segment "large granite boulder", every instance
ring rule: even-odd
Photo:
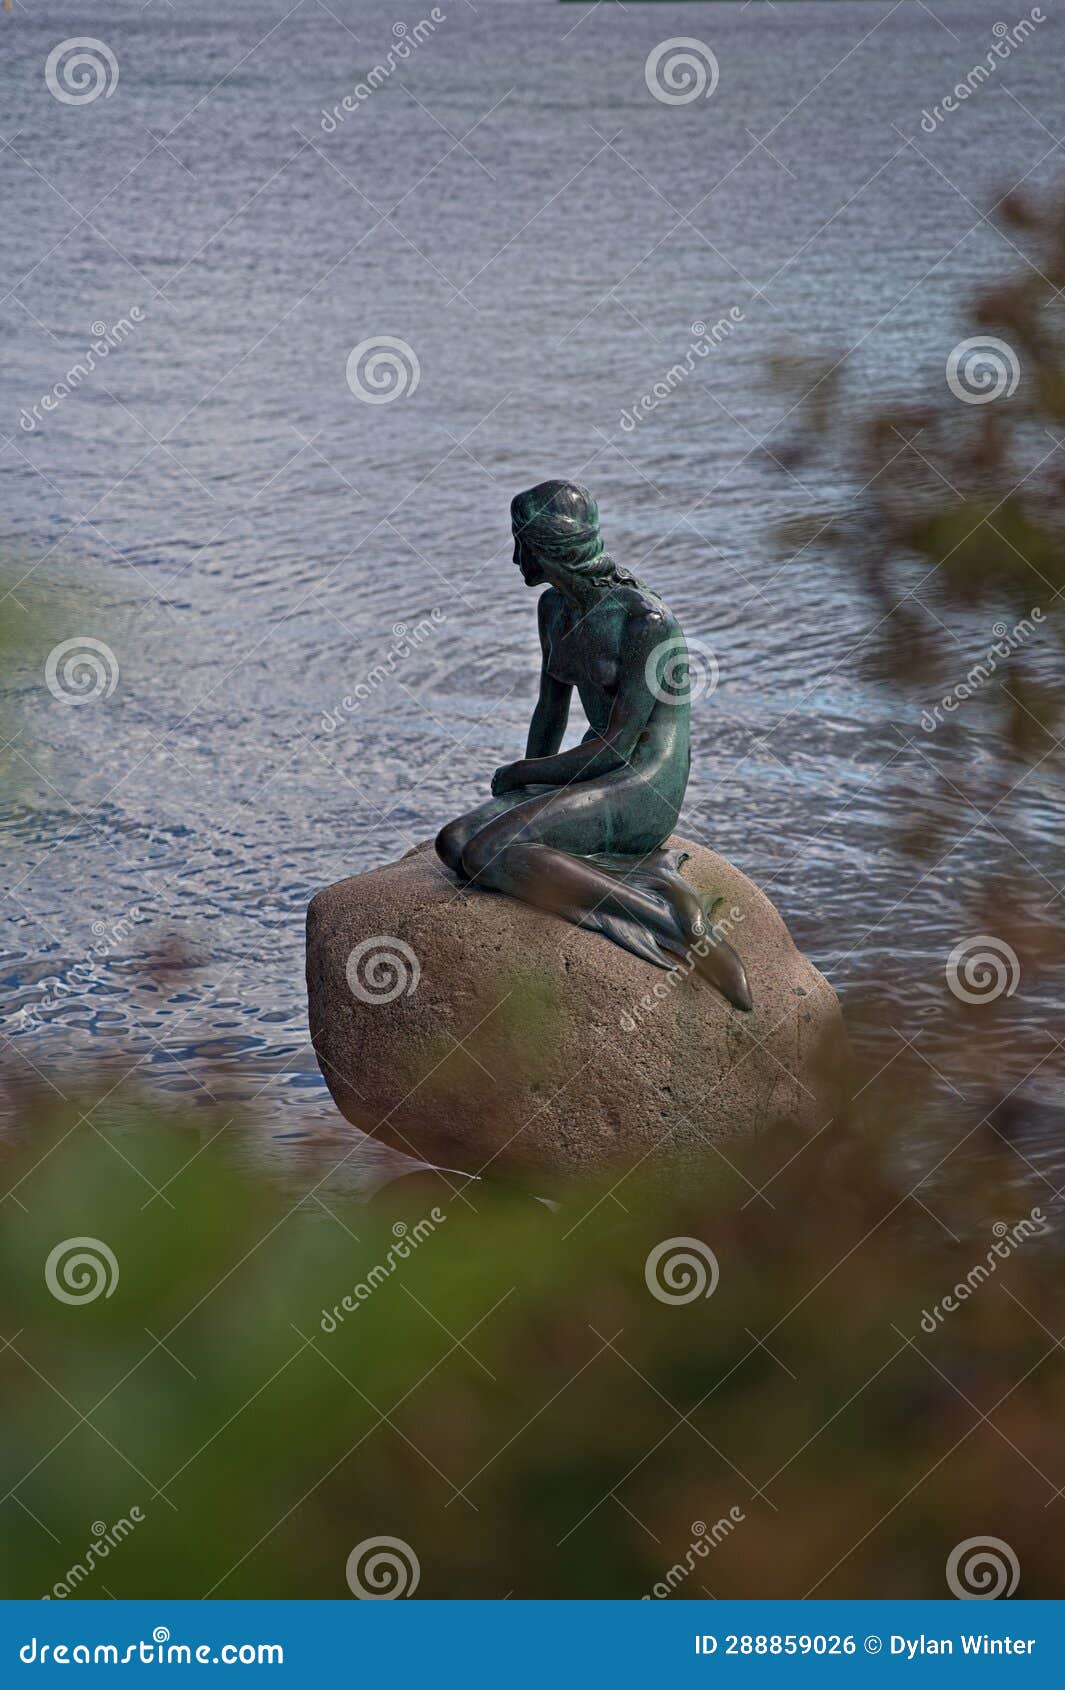
[[[428,842],[389,865],[326,887],[312,899],[307,918],[307,972],[311,1033],[320,1065],[338,1109],[357,1127],[416,1158],[446,1167],[544,1186],[554,1178],[705,1154],[710,1145],[784,1117],[815,1131],[832,1113],[824,1093],[825,1049],[843,1044],[839,1003],[830,985],[797,950],[780,915],[765,894],[724,858],[676,837],[669,843],[691,853],[683,872],[701,891],[722,897],[714,920],[744,961],[754,1000],[753,1012],[742,1013],[682,965],[668,974],[603,938],[499,894],[463,887],[441,866]]]

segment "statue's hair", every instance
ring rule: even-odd
[[[641,585],[633,575],[619,566],[604,549],[600,532],[598,506],[590,492],[578,484],[562,481],[548,481],[517,495],[510,506],[514,534],[535,556],[556,568],[583,579],[607,585]]]

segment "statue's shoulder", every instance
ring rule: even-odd
[[[563,617],[565,610],[566,602],[560,590],[550,585],[538,598],[538,612],[539,624],[541,628],[548,627]]]
[[[615,595],[631,623],[650,632],[665,632],[678,628],[677,620],[669,607],[658,595],[641,583],[624,583],[615,588]]]

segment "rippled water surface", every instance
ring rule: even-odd
[[[1064,801],[1048,767],[1025,782],[1026,861],[1013,850],[1009,808],[961,837],[942,868],[921,880],[894,836],[931,788],[917,712],[870,678],[863,654],[874,615],[844,571],[775,544],[774,528],[813,497],[760,446],[787,408],[762,367],[770,346],[852,352],[854,379],[871,395],[909,391],[940,375],[973,283],[1019,262],[981,212],[1003,187],[1054,181],[1063,28],[1056,15],[931,136],[920,119],[992,45],[997,3],[831,4],[585,7],[540,0],[448,0],[445,17],[357,109],[323,120],[402,34],[389,11],[360,2],[159,0],[93,11],[121,71],[111,95],[77,106],[54,99],[43,77],[49,51],[87,28],[83,13],[45,4],[0,17],[5,245],[3,518],[18,600],[50,617],[20,678],[6,788],[5,1038],[33,1065],[62,1073],[101,1056],[181,1093],[227,1090],[251,1099],[264,1154],[311,1159],[351,1137],[325,1094],[308,1041],[302,978],[304,906],[315,887],[397,856],[482,795],[494,767],[520,754],[536,681],[535,606],[509,563],[508,502],[515,490],[552,475],[585,479],[599,496],[610,550],[660,590],[720,664],[720,687],[696,711],[694,771],[682,828],[722,850],[765,887],[847,1004],[886,981],[906,1037],[934,1024],[967,890],[989,862],[1056,895]],[[656,42],[690,34],[712,45],[721,73],[713,98],[673,107],[649,96],[643,64]],[[64,707],[43,684],[44,656],[58,640],[106,641],[121,672],[110,697]],[[361,403],[344,378],[351,348],[385,334],[415,349],[418,385],[392,403]],[[635,428],[622,422],[708,323],[733,319],[715,353]],[[119,344],[38,422],[32,410],[85,354],[96,332],[125,320]],[[973,700],[956,751],[970,765],[992,755],[988,715]],[[144,969],[175,938],[198,965],[190,972]],[[1053,1168],[1057,1134],[1033,1128],[1030,1156]],[[1055,1003],[1034,993],[1030,1015],[1053,1043]],[[958,631],[960,673],[991,633]],[[864,1031],[891,1056],[897,1034],[880,1024]],[[89,985],[64,992],[88,957]]]

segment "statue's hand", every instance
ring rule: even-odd
[[[492,796],[500,796],[517,789],[528,783],[525,761],[518,761],[499,768],[494,774],[491,785]]]

